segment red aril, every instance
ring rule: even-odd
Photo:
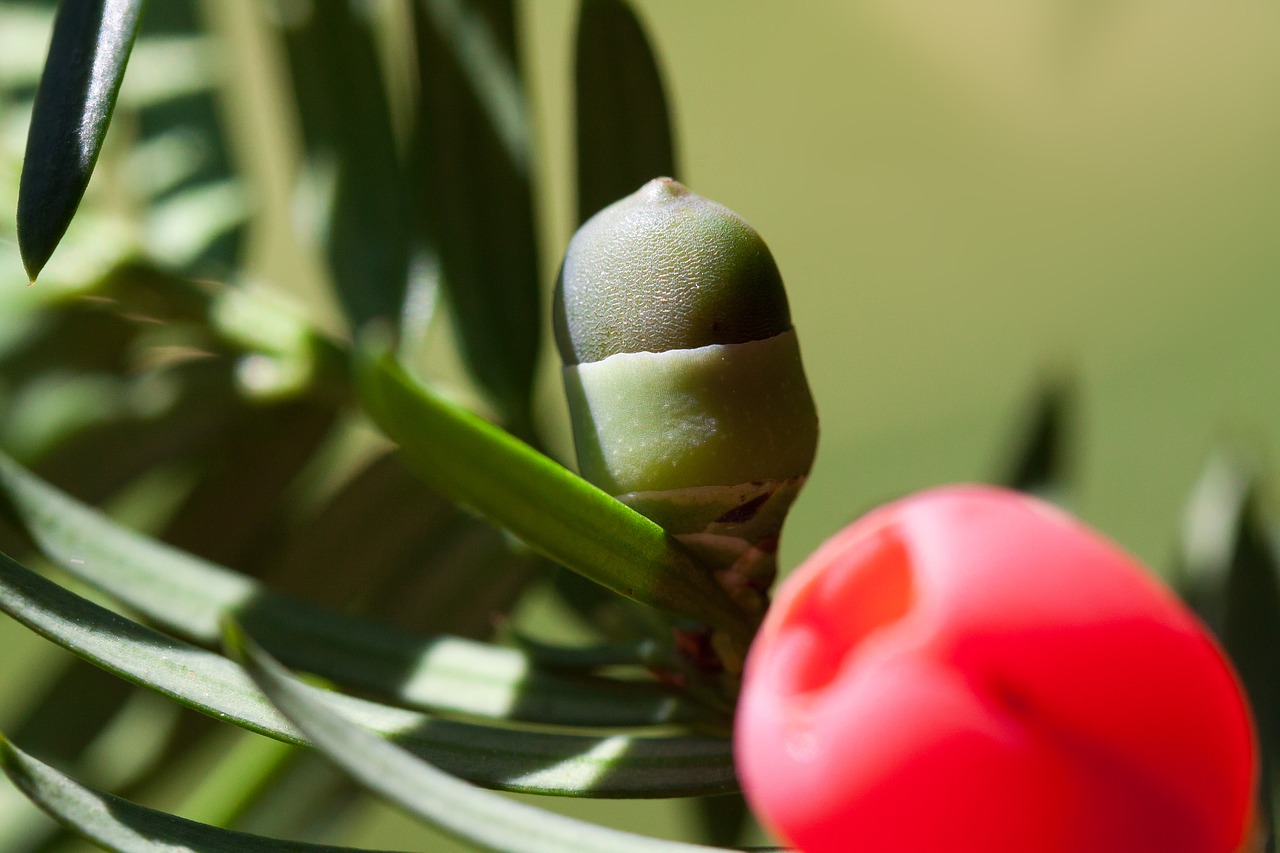
[[[739,770],[748,798],[766,825],[806,853],[937,853],[1233,853],[1246,839],[1258,765],[1251,717],[1236,676],[1208,632],[1181,602],[1124,552],[1055,507],[1017,493],[987,487],[950,487],[922,493],[877,510],[830,539],[784,582],[749,655],[734,737]]]

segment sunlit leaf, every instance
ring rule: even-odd
[[[627,735],[589,736],[521,730],[443,720],[314,687],[314,697],[360,726],[395,741],[457,775],[482,785],[507,790],[568,796],[621,797],[667,797],[736,790],[731,748],[727,739],[695,736],[645,737]],[[0,610],[66,649],[123,678],[171,698],[196,711],[279,740],[306,745],[306,739],[271,706],[238,666],[220,656],[168,637],[88,601],[44,579],[0,553]]]
[[[368,734],[314,700],[313,695],[235,627],[228,626],[227,643],[265,693],[330,758],[370,790],[394,802],[442,830],[485,849],[515,853],[687,853],[717,849],[645,837],[592,825],[509,800],[473,787],[388,742]]]
[[[59,7],[49,51],[38,89],[29,132],[19,192],[17,227],[23,262],[29,276],[35,280],[70,224],[94,169],[113,110],[140,19],[142,0],[64,0]]]
[[[709,573],[657,525],[499,428],[445,400],[407,375],[390,353],[368,350],[359,358],[358,383],[367,410],[382,429],[398,443],[411,468],[433,488],[474,509],[548,557],[631,599],[683,616],[714,624],[734,633],[745,648],[752,630]]]
[[[275,653],[299,668],[415,706],[476,716],[565,725],[631,726],[696,718],[698,710],[657,686],[600,679],[560,677],[541,671],[521,652],[454,637],[421,637],[276,595],[249,578],[122,527],[46,484],[0,453],[0,508],[31,538],[49,559],[172,633],[206,645],[218,644],[220,615],[231,612],[261,635]]]
[[[1185,597],[1218,635],[1244,685],[1252,708],[1265,768],[1260,777],[1264,788],[1275,789],[1275,776],[1280,770],[1280,545],[1265,522],[1258,487],[1252,469],[1231,454],[1219,452],[1211,458],[1190,496],[1183,524],[1180,573]],[[1271,802],[1263,790],[1262,802]]]

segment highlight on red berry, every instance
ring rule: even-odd
[[[1239,682],[1215,641],[1184,605],[1128,555],[1066,514],[1036,499],[1001,489],[963,485],[927,491],[883,507],[832,537],[784,582],[749,655],[736,726],[734,747],[744,789],[757,815],[782,838],[806,853],[937,853],[1080,853],[1234,853],[1247,842],[1258,772],[1253,722]]]

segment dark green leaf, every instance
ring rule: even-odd
[[[578,205],[580,223],[602,208],[631,193],[655,177],[678,177],[672,130],[660,72],[640,22],[626,0],[584,0],[578,23],[575,72]]]
[[[113,784],[134,780],[145,766],[131,767],[121,774],[118,762],[112,762],[107,773],[101,759],[103,744],[119,739],[121,722],[128,726],[130,699],[140,693],[137,688],[79,659],[69,658],[56,678],[14,728],[15,736],[43,758],[74,769],[99,784],[108,776]],[[8,853],[32,853],[50,848],[50,839],[62,834],[60,827],[35,810],[24,809],[16,814],[10,803],[28,805],[15,791],[0,789],[0,849]],[[153,733],[160,740],[168,733],[161,724]],[[134,750],[133,755],[145,754],[146,750]],[[145,757],[141,765],[151,765]],[[93,761],[95,750],[99,760]]]
[[[404,301],[409,264],[409,201],[415,189],[407,185],[397,154],[387,91],[381,75],[370,10],[349,2],[322,2],[303,5],[280,17],[284,24],[285,44],[311,170],[329,171],[332,187],[322,236],[332,282],[350,326],[356,331],[373,319],[397,321]]]
[[[542,317],[539,305],[539,268],[529,173],[529,121],[520,77],[514,6],[504,0],[422,0],[414,5],[417,42],[419,105],[413,140],[415,187],[424,224],[439,252],[443,283],[466,365],[514,433],[531,435],[530,404]]]
[[[638,666],[674,669],[681,665],[675,658],[672,649],[652,638],[584,647],[551,645],[513,631],[511,639],[517,646],[539,664],[551,668],[572,671],[586,671],[613,666]]]
[[[0,508],[54,562],[172,633],[209,646],[219,641],[218,619],[224,612],[233,612],[289,663],[343,684],[362,688],[413,706],[477,716],[565,725],[630,726],[685,720],[698,714],[694,708],[654,685],[605,680],[564,678],[540,671],[521,652],[454,637],[420,637],[273,594],[249,578],[122,527],[49,486],[0,453]]]
[[[361,727],[395,741],[453,773],[476,783],[499,789],[568,796],[623,797],[666,797],[725,792],[736,788],[730,744],[723,738],[683,736],[647,737],[620,735],[596,737],[511,729],[449,721],[316,688],[310,688],[315,698]],[[199,712],[279,740],[308,746],[306,739],[273,708],[239,668],[225,658],[175,640],[92,603],[44,579],[0,553],[0,610],[62,647],[119,676],[175,700]]]
[[[714,844],[722,846],[732,846],[742,837],[752,823],[750,808],[741,791],[725,795],[698,798],[693,801],[694,811],[702,831],[702,836]]]
[[[366,348],[358,358],[358,384],[368,412],[390,438],[398,442],[411,468],[435,489],[468,506],[509,531],[546,556],[633,600],[727,629],[746,648],[753,629],[710,575],[691,555],[654,523],[502,430],[444,400],[408,376],[389,352],[378,353]]]
[[[706,847],[649,838],[581,822],[494,795],[467,784],[440,769],[353,725],[314,700],[313,691],[294,679],[234,626],[227,626],[227,647],[240,659],[265,693],[327,756],[372,791],[391,800],[436,827],[484,849],[514,853],[675,853],[713,850]]]
[[[1075,411],[1075,402],[1072,388],[1063,379],[1056,379],[1047,384],[1040,393],[1020,437],[1016,450],[1001,482],[1011,487],[1048,500],[1060,501],[1063,497],[1071,459]]]
[[[143,0],[64,0],[59,7],[48,55],[35,100],[20,185],[17,226],[20,249],[28,275],[34,280],[53,252],[71,222],[96,164],[137,30]]]
[[[88,788],[28,755],[0,734],[0,765],[8,777],[34,802],[68,828],[105,849],[119,853],[176,853],[195,850],[204,853],[325,853],[350,853],[354,849],[271,839],[218,828],[139,806],[115,796]]]
[[[1258,487],[1250,467],[1222,452],[1211,459],[1192,494],[1185,518],[1180,566],[1186,598],[1220,638],[1245,687],[1254,714],[1263,761],[1261,770],[1263,819],[1274,827],[1271,798],[1265,793],[1274,786],[1280,767],[1280,547],[1263,519]]]
[[[222,63],[235,61],[235,56],[205,29],[200,0],[165,0],[148,7],[133,60],[133,81],[149,84],[149,92],[128,105],[136,110],[138,138],[126,164],[128,188],[142,196],[139,200],[145,208],[144,243],[148,255],[165,266],[195,276],[225,280],[240,265],[247,220],[253,210],[247,188],[235,170],[229,129],[221,113],[219,85],[225,80]]]

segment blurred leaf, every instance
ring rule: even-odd
[[[0,734],[0,766],[12,781],[36,804],[73,831],[105,849],[122,853],[174,853],[181,850],[197,850],[206,853],[310,853],[349,853],[353,849],[270,839],[213,827],[143,807],[106,793],[87,788],[20,750]]]
[[[711,574],[656,524],[502,430],[444,400],[406,374],[390,353],[366,350],[358,356],[358,386],[370,416],[399,445],[410,467],[435,489],[466,505],[513,533],[533,549],[628,598],[728,630],[745,647],[753,633],[746,616],[732,605]]]
[[[621,597],[610,590],[576,572],[561,568],[552,575],[552,586],[558,598],[569,608],[610,642],[627,643],[642,642],[657,635],[663,627],[661,613],[630,599]]]
[[[72,659],[14,730],[32,750],[47,759],[62,763],[69,762],[83,753],[125,704],[135,691],[134,687],[80,660]]]
[[[351,610],[409,630],[426,630],[484,639],[493,634],[495,615],[505,612],[539,568],[538,560],[487,523],[463,511],[429,489],[406,469],[397,454],[387,449],[345,479],[336,493],[325,497],[318,508],[296,514],[280,537],[276,550],[261,555],[260,564],[271,567],[267,580],[272,589],[331,606]],[[376,440],[372,431],[360,429],[361,441]],[[307,486],[308,498],[316,488]]]
[[[304,751],[296,756],[237,820],[236,827],[242,831],[275,837],[289,837],[314,841],[335,836],[350,818],[353,806],[360,802],[360,791],[354,783],[315,751]]]
[[[562,853],[598,851],[602,853],[706,851],[712,848],[644,837],[574,820],[482,791],[353,725],[314,700],[312,692],[290,675],[234,626],[228,626],[226,644],[272,701],[315,742],[320,750],[369,789],[440,829],[481,848],[508,853]]]
[[[365,3],[321,2],[299,5],[278,16],[283,25],[286,49],[311,169],[333,169],[324,233],[318,236],[325,247],[329,269],[336,294],[353,331],[376,319],[395,321],[401,316],[409,271],[410,198],[415,189],[407,184],[397,153],[387,92],[381,75],[371,19],[372,9]]]
[[[128,188],[139,194],[144,213],[144,240],[148,255],[167,268],[179,269],[187,275],[225,280],[240,266],[246,222],[251,212],[249,189],[234,169],[227,128],[221,114],[219,63],[238,61],[232,54],[218,55],[223,45],[205,31],[199,0],[163,0],[148,7],[133,60],[134,69],[121,97],[135,110],[138,138],[125,167]]]
[[[242,416],[230,423],[208,455],[206,472],[165,527],[163,537],[178,548],[226,565],[242,567],[248,573],[258,568],[253,560],[263,542],[273,534],[282,497],[332,426],[335,414],[331,408],[306,399],[275,406],[246,407]]]
[[[112,497],[140,475],[176,461],[202,457],[243,412],[238,407],[228,365],[208,360],[178,366],[164,376],[137,376],[129,392],[134,403],[122,417],[93,424],[65,438],[32,463],[45,478],[58,483],[80,499],[98,503]]]
[[[1272,795],[1280,762],[1280,554],[1273,533],[1264,522],[1257,487],[1250,469],[1224,453],[1213,456],[1192,493],[1184,523],[1181,572],[1187,599],[1220,638],[1245,687],[1254,714],[1263,761],[1261,771],[1262,802],[1273,845],[1275,833]]]
[[[699,798],[694,801],[695,813],[702,828],[703,836],[713,844],[727,847],[736,844],[746,830],[751,816],[749,806],[740,791],[731,794]]]
[[[450,721],[316,688],[307,688],[318,701],[379,736],[390,738],[455,774],[482,785],[507,790],[566,796],[619,797],[669,797],[726,792],[736,789],[731,746],[726,739],[694,736],[642,737],[629,735],[589,736],[520,730]],[[112,673],[209,716],[291,744],[311,744],[273,708],[236,665],[219,655],[176,641],[92,603],[44,579],[0,554],[0,609],[35,632]]]
[[[94,744],[112,736],[112,725],[118,720],[130,697],[140,693],[137,688],[79,659],[71,658],[14,729],[14,734],[36,754],[59,765],[76,767],[78,772],[93,777],[100,782],[101,772],[95,773],[92,760],[82,760],[93,753]],[[3,790],[0,794],[0,849],[8,853],[29,853],[47,846],[49,839],[60,834],[60,828],[55,824],[11,812],[7,809]]]
[[[602,208],[630,194],[654,177],[677,177],[673,136],[660,70],[640,22],[626,0],[584,0],[579,14],[575,68],[578,216],[580,223]]]
[[[176,811],[189,819],[218,826],[233,826],[245,811],[270,785],[275,776],[297,756],[303,754],[302,748],[241,730],[212,725],[204,735],[186,747],[181,761],[168,761],[165,773],[152,781],[152,788],[173,801],[174,781],[196,774],[196,782],[183,792]],[[153,804],[158,799],[148,797]],[[217,756],[210,762],[210,754]]]
[[[405,469],[392,451],[378,455],[350,476],[321,504],[300,513],[278,544],[278,550],[263,559],[270,568],[265,577],[272,589],[334,608],[365,604],[374,589],[393,584],[397,572],[429,571],[435,543],[448,536],[451,530],[464,523],[465,515],[449,501],[431,491]],[[308,499],[324,487],[312,486],[307,489]],[[377,536],[366,535],[373,528],[379,530]]]
[[[512,641],[536,663],[549,668],[584,672],[611,666],[635,666],[669,668],[677,668],[679,664],[672,655],[672,649],[652,638],[643,639],[632,642],[623,642],[583,647],[551,645],[516,632],[510,632]]]
[[[440,255],[442,278],[466,365],[513,432],[525,437],[532,435],[530,404],[542,317],[539,301],[539,267],[529,174],[529,121],[520,77],[513,4],[504,0],[422,0],[414,5],[418,66],[419,106],[410,149],[418,159],[411,165],[424,224]]]
[[[453,637],[420,637],[276,595],[247,577],[118,526],[94,510],[68,498],[0,454],[0,508],[55,563],[171,632],[209,646],[219,641],[218,619],[228,611],[259,632],[269,647],[293,665],[337,681],[420,707],[483,717],[567,725],[630,726],[687,720],[698,715],[693,707],[656,685],[558,676],[540,671],[520,652]]]
[[[18,238],[25,269],[32,281],[38,276],[71,222],[95,166],[134,41],[143,0],[65,0],[59,5],[48,55],[37,93],[27,143],[18,201]]]
[[[1178,572],[1186,599],[1215,633],[1222,636],[1226,628],[1226,593],[1233,573],[1254,485],[1252,473],[1232,454],[1218,451],[1210,458],[1188,498],[1182,524]]]
[[[1061,502],[1064,496],[1071,460],[1074,423],[1075,396],[1069,384],[1060,378],[1047,383],[1041,391],[1023,430],[1020,443],[1004,476],[1001,481],[1010,487],[1055,502]]]

